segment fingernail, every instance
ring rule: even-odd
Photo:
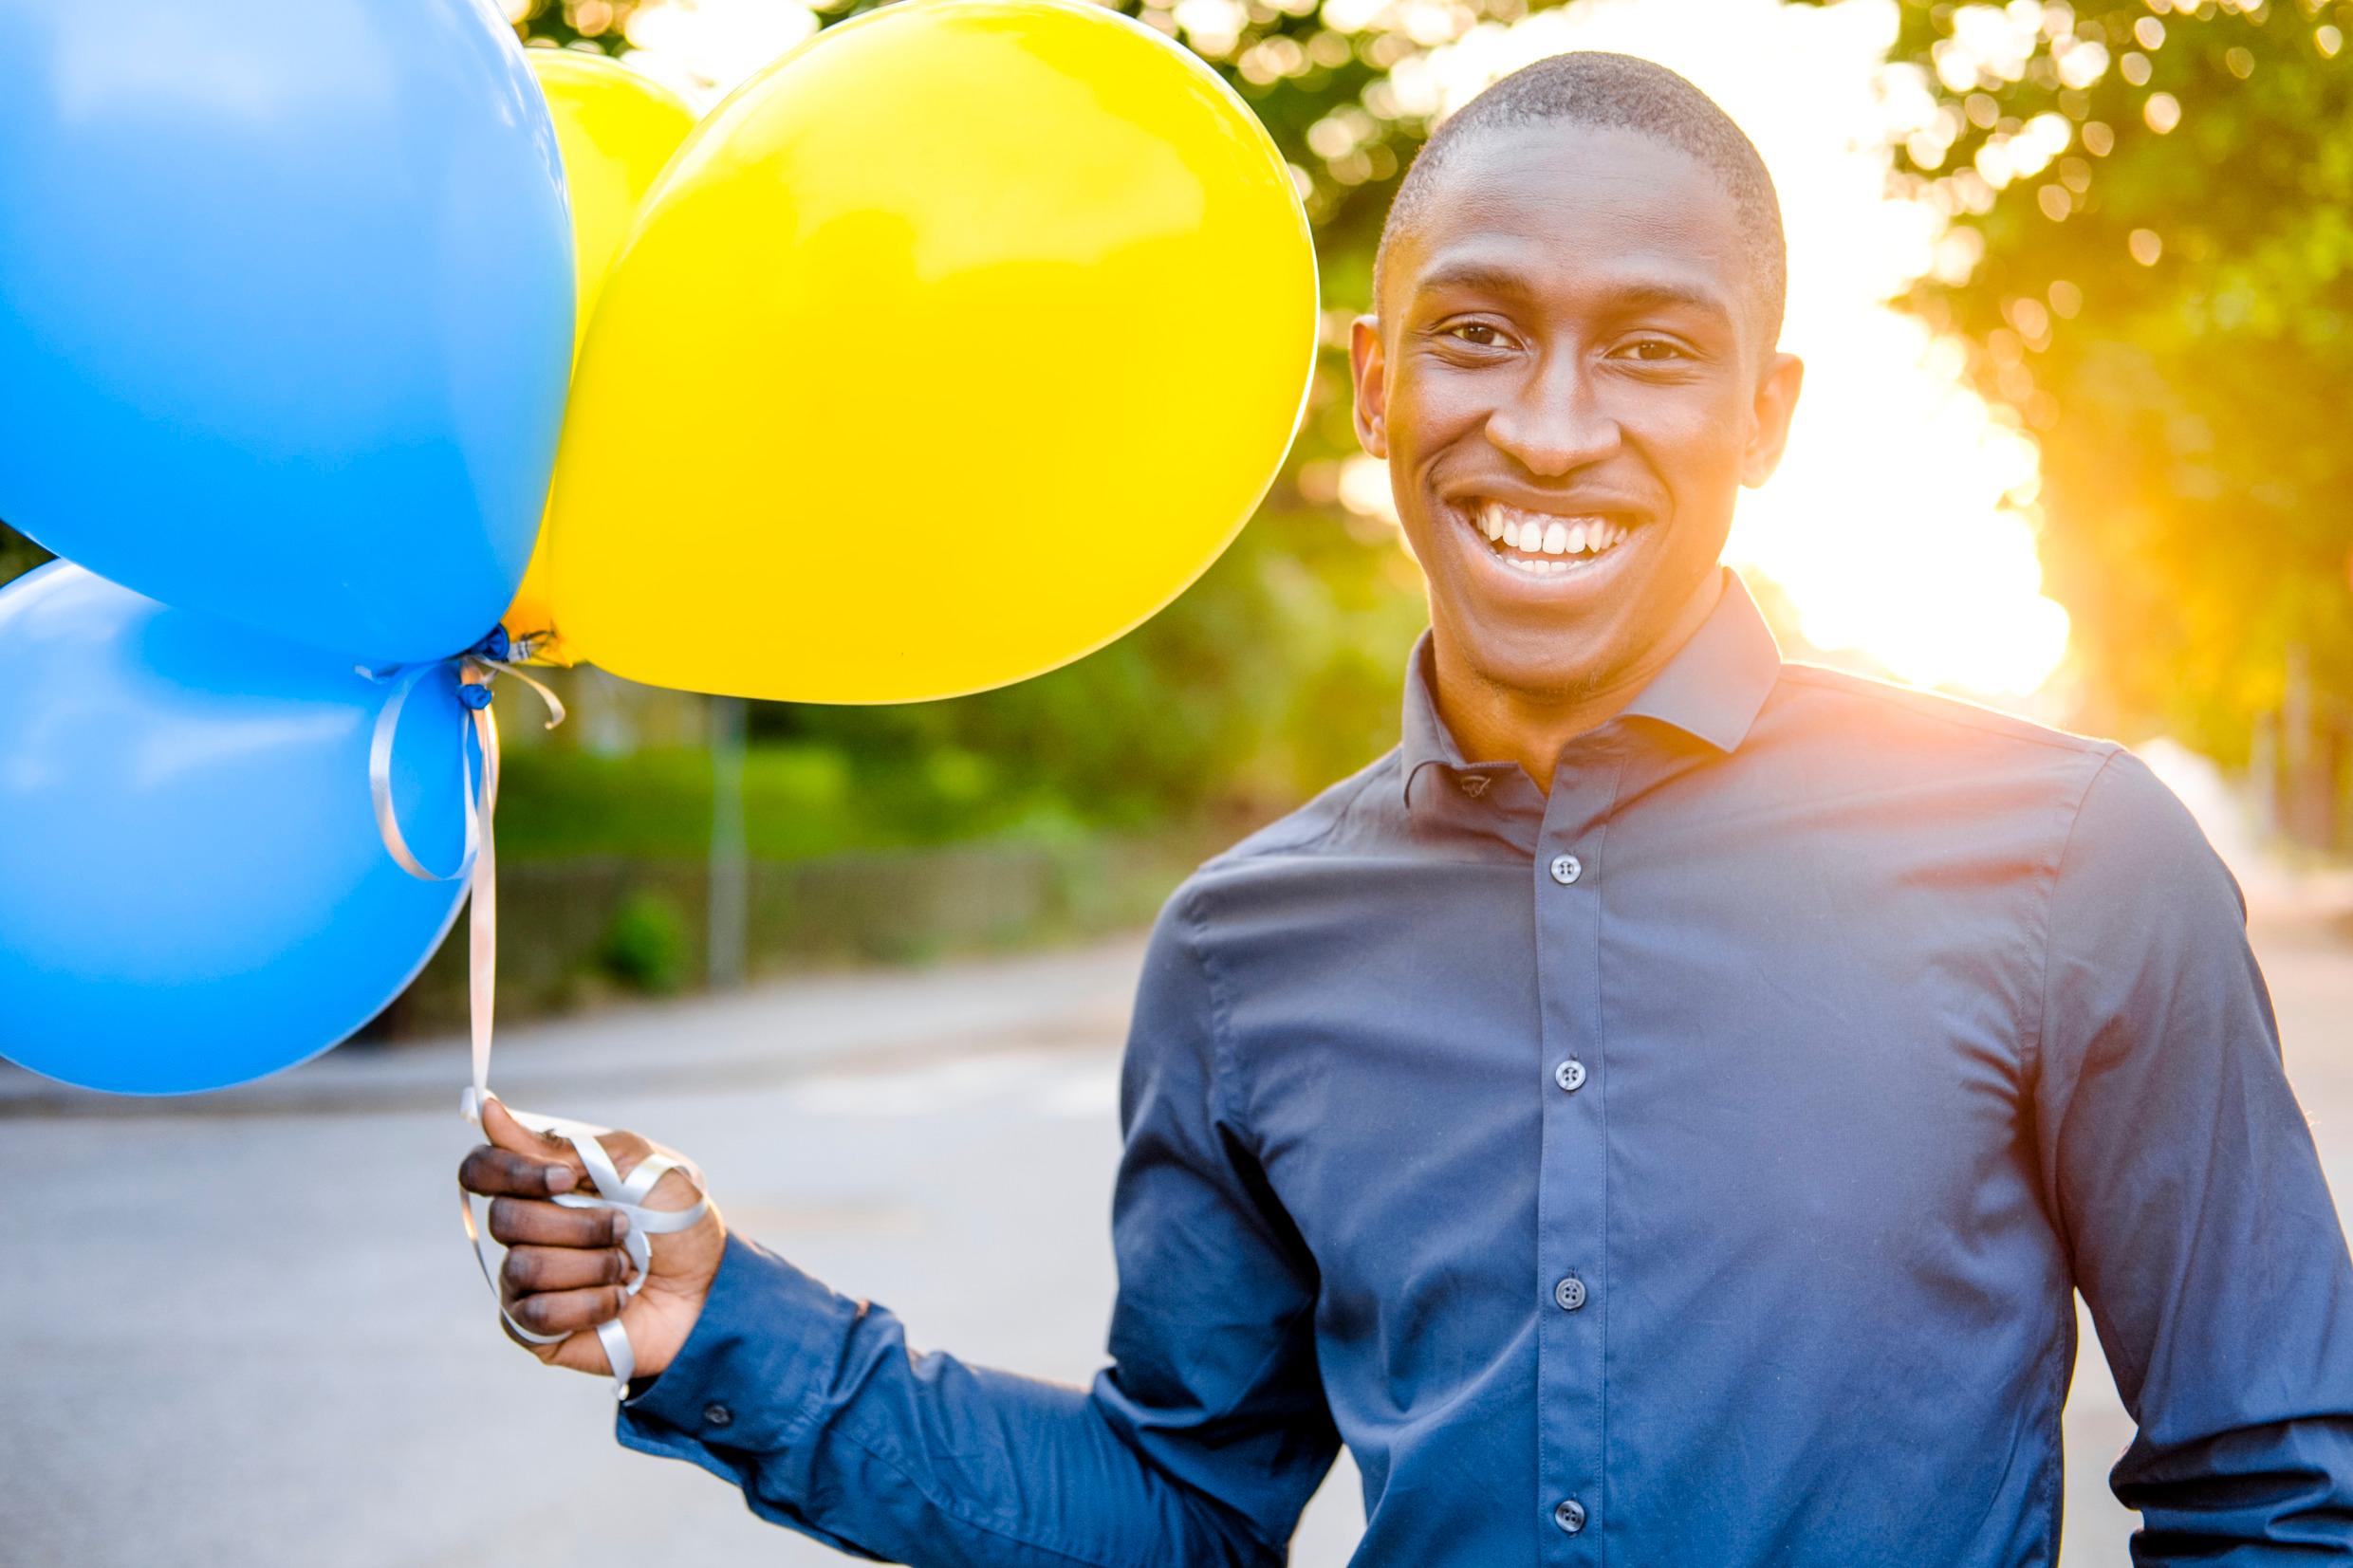
[[[554,1166],[547,1168],[546,1181],[550,1191],[566,1191],[573,1187],[576,1179],[573,1171],[566,1166]]]
[[[630,1229],[630,1222],[627,1214],[616,1212],[613,1217],[613,1235],[616,1241],[627,1235]]]

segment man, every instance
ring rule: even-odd
[[[1717,564],[1737,489],[1774,469],[1800,389],[1800,362],[1778,352],[1784,251],[1772,187],[1746,138],[1680,77],[1617,55],[1567,55],[1510,76],[1441,127],[1399,191],[1353,352],[1361,436],[1389,466],[1403,527],[1428,580],[1433,627],[1412,657],[1399,749],[1199,870],[1164,910],[1148,952],[1124,1072],[1112,1365],[1084,1393],[908,1351],[890,1314],[834,1293],[709,1220],[658,1243],[645,1294],[625,1302],[611,1218],[533,1200],[578,1182],[579,1169],[494,1110],[463,1180],[497,1201],[511,1309],[559,1364],[602,1370],[593,1328],[620,1312],[643,1374],[619,1417],[625,1444],[693,1460],[740,1485],[762,1515],[844,1546],[917,1564],[1274,1564],[1342,1441],[1364,1475],[1367,1564],[2002,1565],[2053,1560],[2060,1529],[2060,1425],[2082,1289],[2140,1433],[2111,1480],[2143,1518],[2140,1561],[2302,1562],[2353,1552],[2353,1276],[2226,873],[2176,801],[2126,752],[1950,701],[1784,662],[1750,599]]]

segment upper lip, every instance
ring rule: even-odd
[[[1570,519],[1602,515],[1634,522],[1647,514],[1647,507],[1631,497],[1596,489],[1583,489],[1556,494],[1541,494],[1519,489],[1493,488],[1466,488],[1449,498],[1449,504],[1459,509],[1474,511],[1483,503],[1495,502],[1516,509]]]

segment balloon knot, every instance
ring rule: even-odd
[[[512,644],[505,626],[496,626],[478,643],[467,651],[468,655],[477,655],[497,663],[509,662],[512,653]]]
[[[487,682],[461,685],[458,689],[458,699],[465,708],[478,711],[489,708],[492,700],[492,690]]]

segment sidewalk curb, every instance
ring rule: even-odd
[[[534,1021],[501,1036],[491,1079],[496,1092],[526,1108],[587,1112],[599,1098],[772,1082],[842,1068],[902,1068],[926,1057],[958,1058],[1019,1048],[1092,1046],[1122,1038],[1142,952],[1141,937],[1128,936],[1081,949],[992,961],[964,961],[918,970],[863,971],[770,982],[741,990],[619,1006],[574,1018]],[[471,1043],[454,1035],[409,1044],[343,1046],[265,1079],[211,1093],[177,1097],[116,1096],[77,1088],[0,1061],[0,1119],[139,1118],[454,1112],[471,1075]],[[663,1051],[662,1036],[695,1043]]]

